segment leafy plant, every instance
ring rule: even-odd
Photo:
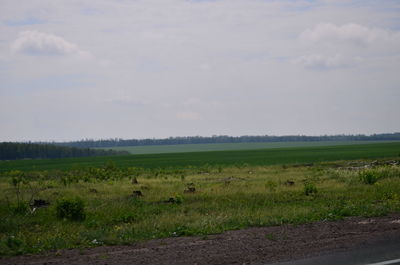
[[[377,182],[379,178],[378,174],[375,171],[366,169],[359,172],[359,177],[360,181],[366,184],[373,184]]]
[[[306,196],[313,195],[317,193],[318,193],[318,191],[316,185],[312,182],[308,180],[304,183],[304,193]]]
[[[15,201],[10,204],[8,196],[7,198],[9,210],[10,208],[13,213],[19,214],[23,214],[28,213],[30,209],[29,207],[37,196],[41,192],[47,189],[48,187],[47,183],[44,182],[41,174],[34,176],[35,180],[36,181],[32,181],[32,177],[27,174],[19,170],[16,170],[8,172],[8,176],[10,176],[11,180],[12,193],[15,195]]]
[[[11,183],[14,193],[16,197],[17,208],[21,208],[19,207],[24,204],[23,201],[22,186],[27,183],[27,181],[24,177],[24,173],[18,170],[14,170],[8,173],[11,178]]]
[[[61,219],[65,219],[75,221],[80,221],[85,219],[86,215],[84,209],[84,204],[83,200],[77,197],[72,199],[66,199],[68,198],[61,199],[56,202],[56,214],[57,218]]]

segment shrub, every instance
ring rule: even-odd
[[[86,216],[84,210],[84,204],[83,200],[79,198],[69,199],[63,198],[65,199],[61,199],[56,202],[56,214],[57,218],[62,219],[66,219],[74,221],[77,221],[84,220]]]
[[[277,186],[276,182],[275,182],[271,180],[270,180],[266,182],[265,187],[271,192],[277,191],[276,190]]]
[[[181,195],[177,194],[176,194],[174,198],[175,199],[175,203],[177,204],[181,204],[183,201],[183,197]]]
[[[315,194],[318,192],[317,188],[315,184],[309,181],[306,181],[304,184],[304,194],[307,196]]]
[[[363,170],[359,172],[359,177],[360,181],[366,184],[373,184],[377,182],[379,178],[378,173],[372,170]]]

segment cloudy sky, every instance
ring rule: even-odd
[[[202,135],[235,135],[340,134],[393,132],[400,131],[400,0],[278,0],[64,0],[0,0],[0,141],[43,140],[75,140],[85,138],[136,138]]]

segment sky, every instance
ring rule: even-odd
[[[0,141],[63,141],[84,139],[125,138],[161,138],[173,136],[250,135],[279,135],[368,134],[400,131],[400,0],[390,0],[164,0],[0,0]]]

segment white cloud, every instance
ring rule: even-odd
[[[89,56],[89,53],[81,50],[77,45],[73,44],[58,36],[51,34],[41,32],[37,31],[24,31],[20,33],[18,38],[12,43],[11,48],[14,53],[19,53],[33,55],[68,55]]]
[[[187,112],[180,112],[176,114],[176,116],[179,120],[190,121],[199,120],[201,117],[199,113],[189,111]]]
[[[318,69],[329,69],[345,67],[350,65],[351,64],[350,59],[346,58],[339,54],[334,55],[336,56],[328,56],[317,54],[310,54],[312,55],[307,55],[299,57],[298,59],[294,60],[294,63],[299,64],[307,68]]]
[[[393,122],[400,111],[399,76],[400,62],[400,22],[394,1],[367,1],[361,5],[359,0],[333,1],[321,0],[311,1],[229,0],[207,1],[158,0],[120,1],[101,0],[95,1],[39,0],[27,1],[22,5],[14,0],[3,0],[0,15],[3,19],[0,27],[0,121],[8,130],[0,131],[0,139],[24,139],[28,140],[98,138],[167,137],[172,135],[338,133],[371,132],[399,130],[399,124]],[[88,60],[81,60],[85,50],[97,56]],[[17,108],[24,114],[10,114],[9,109]],[[47,127],[35,122],[37,116],[47,123]],[[44,23],[35,23],[28,18],[36,18]],[[11,25],[6,21],[17,21],[20,25]],[[348,115],[355,112],[360,113],[358,117]],[[379,99],[380,103],[368,104]],[[10,43],[14,52],[10,54]]]
[[[392,42],[397,42],[400,46],[400,33],[395,31],[391,31],[377,28],[369,28],[362,25],[352,23],[339,26],[334,24],[326,23],[316,25],[313,29],[308,29],[303,32],[300,37],[304,41],[314,43],[314,42],[321,43],[333,44],[342,43],[347,43],[358,46],[367,46],[375,42],[383,43]]]
[[[342,25],[327,23],[319,23],[315,27],[307,29],[300,34],[299,39],[299,43],[303,49],[300,53],[304,54],[291,62],[302,65],[307,68],[318,69],[329,69],[347,67],[356,65],[361,65],[360,62],[364,62],[380,58],[382,59],[397,56],[400,52],[400,32],[398,31],[380,28],[374,28],[365,26],[361,24],[350,23]]]

